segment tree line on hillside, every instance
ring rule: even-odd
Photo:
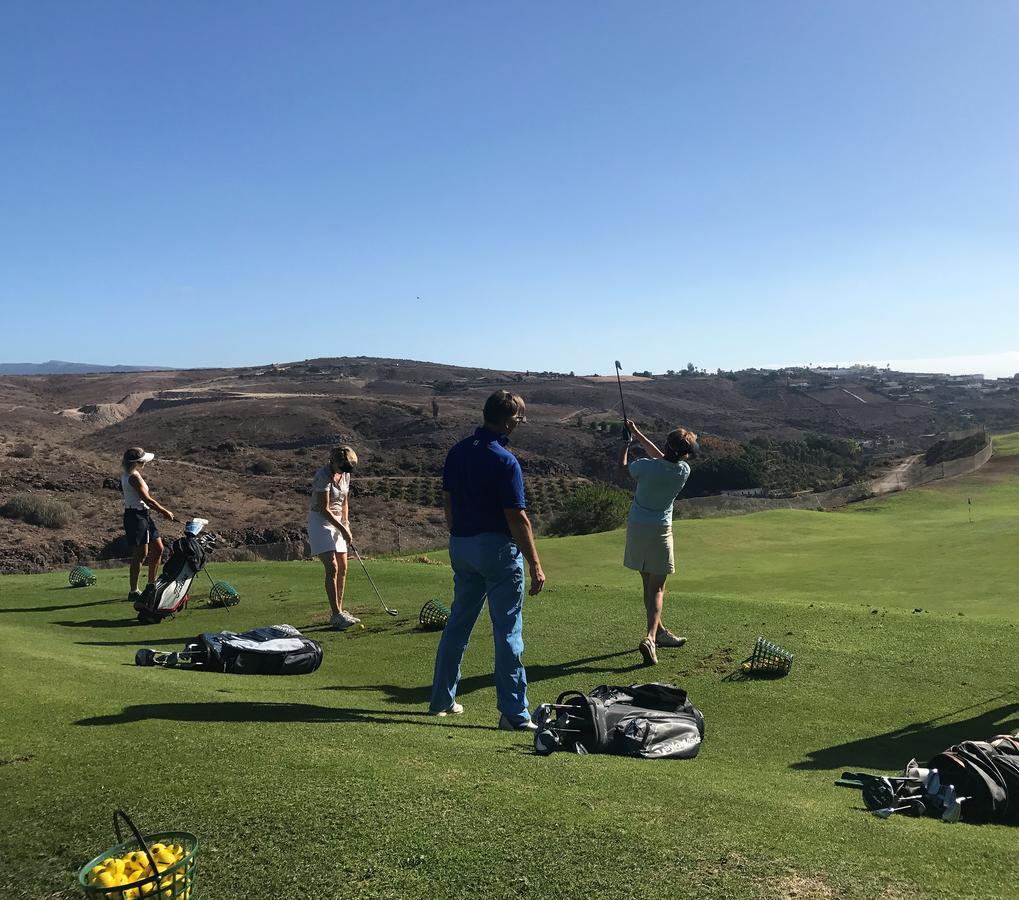
[[[760,489],[771,496],[787,495],[801,491],[822,491],[859,481],[869,473],[861,446],[855,441],[834,437],[811,435],[799,440],[783,441],[757,437],[746,442],[703,436],[700,442],[705,455],[691,461],[691,474],[682,494],[683,498],[716,494],[727,490]],[[622,527],[625,522],[631,499],[631,492],[618,485],[598,482],[577,486],[566,498],[545,532],[559,535],[595,533]],[[604,423],[606,432],[614,433],[623,429],[610,427],[616,423]]]
[[[746,442],[726,441],[705,436],[702,442],[706,456],[693,462],[684,496],[703,496],[729,490],[761,489],[770,496],[806,491],[824,491],[858,481],[867,476],[868,466],[860,445],[854,440],[812,434],[800,440],[775,440],[759,437]]]
[[[801,491],[823,491],[861,480],[868,475],[868,461],[859,443],[853,440],[821,435],[811,435],[798,440],[776,440],[760,437],[743,442],[704,435],[701,441],[705,456],[693,461],[691,475],[683,496],[704,496],[728,490],[744,490],[758,488],[771,495],[784,495]],[[618,420],[586,419],[577,416],[576,425],[599,433],[622,437],[624,426]],[[665,419],[657,418],[649,425],[651,431],[662,433],[671,426]]]

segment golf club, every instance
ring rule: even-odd
[[[890,817],[893,813],[897,811],[895,808],[889,807],[885,807],[873,811],[874,815],[880,818],[886,818]]]
[[[385,603],[366,566],[355,546],[351,542],[350,548],[354,553],[360,563],[365,574],[388,615],[395,617],[398,615],[398,611],[388,607]]]
[[[624,431],[628,439],[630,438],[630,434],[628,426],[626,425],[627,419],[623,394],[621,383],[621,363],[616,359],[615,364],[617,378],[617,382],[619,389],[622,411],[624,422]]]
[[[942,820],[948,823],[956,823],[960,821],[961,817],[962,802],[969,798],[963,797],[958,797],[953,799],[949,805],[945,809],[942,815]]]
[[[908,804],[895,807],[886,807],[872,811],[875,816],[883,819],[887,818],[896,813],[907,813],[912,816],[919,817],[925,813],[926,809],[922,801],[916,800],[911,800]]]

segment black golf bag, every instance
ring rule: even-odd
[[[878,776],[865,773],[845,772],[835,785],[860,789],[867,808],[878,816],[887,817],[896,813],[914,816],[935,816],[949,822],[1019,824],[1019,734],[997,736],[988,741],[963,741],[934,756],[924,767],[912,759],[907,765],[902,776]]]
[[[704,736],[704,717],[689,701],[686,691],[673,685],[650,683],[627,687],[599,686],[588,695],[573,691],[562,693],[554,704],[543,704],[535,711],[535,751],[542,756],[561,749],[578,753],[606,753],[651,759],[670,758],[691,758],[697,755]]]
[[[942,783],[953,784],[958,794],[969,798],[962,806],[962,818],[967,821],[1019,824],[1019,733],[1014,736],[997,736],[988,741],[966,741],[951,747],[931,759],[927,766],[938,771]]]
[[[133,605],[138,614],[138,620],[144,624],[157,623],[181,610],[188,603],[188,593],[194,577],[204,568],[208,555],[215,549],[216,537],[210,533],[194,534],[187,532],[172,543],[170,554],[157,581],[147,586],[141,597]]]
[[[167,668],[194,668],[242,675],[299,675],[314,672],[321,664],[323,652],[321,644],[302,636],[297,629],[285,624],[258,628],[238,634],[228,631],[202,634],[186,643],[182,651],[166,652],[142,648],[136,652],[135,663],[140,666],[159,666]]]

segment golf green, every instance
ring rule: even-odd
[[[549,587],[525,605],[526,656],[532,705],[566,690],[657,679],[683,685],[707,718],[706,740],[696,760],[649,762],[610,757],[532,754],[527,736],[496,731],[490,628],[482,618],[463,666],[463,717],[437,720],[426,713],[437,634],[417,628],[417,611],[430,597],[450,602],[451,575],[444,554],[368,561],[375,581],[400,617],[386,617],[359,568],[350,569],[349,605],[367,627],[344,633],[327,632],[318,562],[209,564],[214,577],[231,581],[243,599],[235,609],[194,608],[160,626],[139,627],[125,601],[125,571],[100,570],[95,587],[69,588],[66,573],[0,579],[0,776],[5,826],[0,837],[0,897],[77,897],[76,868],[113,843],[111,811],[124,807],[145,830],[188,829],[201,839],[195,898],[448,897],[663,898],[1016,897],[1019,878],[1016,829],[898,818],[881,821],[863,811],[858,793],[831,786],[843,769],[891,772],[960,740],[1019,730],[1017,556],[1019,532],[1019,436],[1007,436],[990,464],[978,474],[830,512],[786,511],[676,523],[679,573],[670,580],[665,622],[690,639],[686,648],[662,652],[658,668],[644,669],[636,649],[642,622],[638,577],[621,567],[622,532],[540,542]],[[316,674],[293,678],[244,677],[133,666],[137,647],[174,648],[201,631],[233,630],[288,621],[323,642],[326,659]],[[769,683],[728,679],[761,634],[796,654],[791,675]]]

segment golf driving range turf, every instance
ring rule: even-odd
[[[356,563],[349,571],[348,605],[366,627],[343,633],[306,629],[326,647],[323,665],[314,675],[275,679],[134,667],[136,648],[176,649],[195,633],[287,622],[302,629],[325,618],[319,562],[209,564],[214,577],[234,583],[243,600],[234,610],[196,608],[158,626],[139,627],[125,601],[126,571],[99,571],[95,587],[70,589],[65,574],[0,578],[0,776],[4,826],[0,833],[0,897],[74,897],[76,868],[113,843],[111,812],[125,808],[144,830],[189,829],[201,839],[195,898],[392,897],[718,898],[759,897],[1015,897],[1019,892],[1017,829],[895,817],[883,822],[863,811],[859,793],[831,786],[843,769],[892,772],[963,739],[1019,730],[1019,589],[1019,465],[1019,439],[1011,435],[985,470],[972,476],[826,513],[788,510],[735,518],[676,522],[678,573],[669,582],[666,623],[690,639],[683,649],[662,651],[658,668],[643,669],[637,651],[642,619],[638,576],[621,568],[623,532],[540,541],[549,586],[525,605],[526,654],[532,707],[566,690],[659,679],[682,685],[706,715],[706,743],[693,761],[649,761],[566,754],[534,756],[527,736],[496,731],[490,626],[483,615],[464,663],[463,717],[436,719],[426,714],[437,634],[417,629],[417,610],[430,598],[450,599],[451,574],[444,554],[367,562],[396,619],[386,616]],[[728,680],[761,634],[796,654],[791,675],[775,682]]]

